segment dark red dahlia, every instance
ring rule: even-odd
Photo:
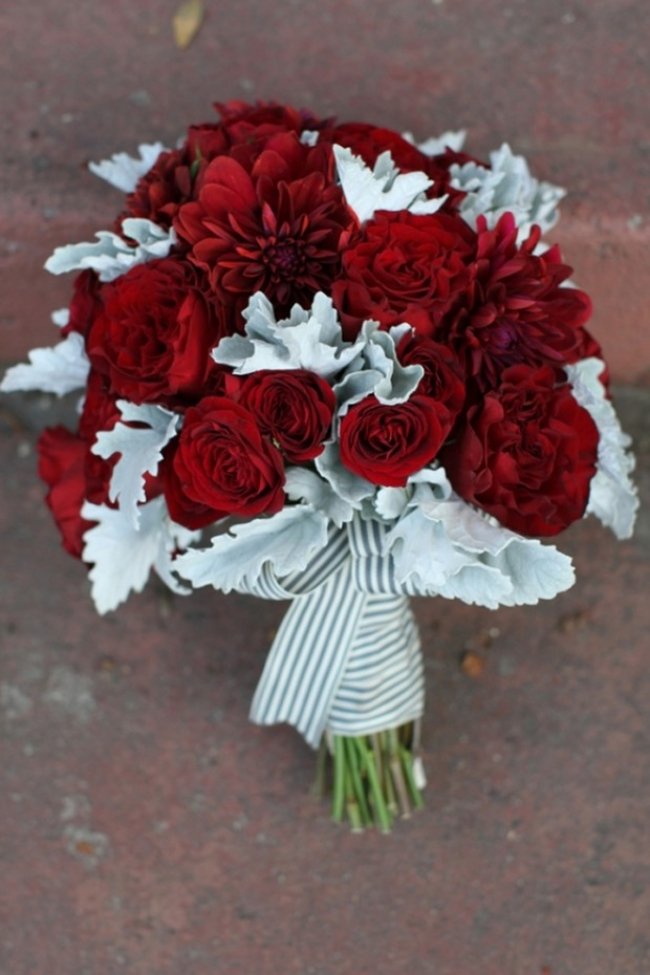
[[[333,159],[325,147],[311,147],[301,144],[295,132],[272,137],[249,171],[233,158],[217,157],[205,170],[198,199],[181,207],[175,221],[175,227],[181,239],[191,246],[190,259],[208,272],[211,284],[219,300],[241,310],[254,292],[262,290],[272,302],[280,315],[286,314],[295,302],[308,306],[317,290],[329,290],[340,266],[340,251],[344,237],[357,224],[333,178]]]
[[[573,270],[562,262],[559,248],[555,245],[539,257],[533,253],[539,241],[540,231],[536,226],[523,244],[517,245],[517,228],[513,214],[503,214],[494,230],[489,230],[484,217],[479,217],[476,259],[472,267],[473,285],[467,296],[467,312],[443,324],[440,334],[450,340],[467,358],[468,375],[472,377],[480,390],[488,390],[497,386],[503,370],[520,362],[531,366],[550,365],[557,368],[577,360],[583,340],[582,327],[591,314],[591,301],[582,290],[562,286]]]
[[[281,133],[290,132],[301,134],[304,129],[317,129],[324,124],[315,117],[288,106],[265,103],[250,104],[236,100],[215,105],[222,116],[219,122],[189,126],[186,142],[178,148],[161,153],[152,168],[139,181],[135,189],[127,198],[126,209],[119,219],[118,223],[126,216],[147,218],[166,228],[171,225],[179,206],[193,198],[201,184],[204,171],[211,161],[222,154],[232,156],[248,169],[271,138]]]

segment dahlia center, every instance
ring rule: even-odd
[[[302,241],[291,238],[270,238],[264,249],[264,261],[275,278],[280,279],[293,279],[303,274],[306,264],[306,258]]]

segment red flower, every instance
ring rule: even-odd
[[[332,145],[337,144],[347,148],[354,154],[361,157],[368,167],[373,167],[379,155],[386,151],[390,152],[393,160],[398,169],[405,172],[416,171],[426,171],[429,158],[395,131],[365,123],[345,123],[330,127],[325,127],[321,133],[319,139]]]
[[[238,403],[223,397],[208,397],[187,411],[181,434],[168,453],[163,473],[165,497],[173,520],[189,528],[198,528],[229,515],[246,517],[275,513],[283,507],[284,468],[281,455],[273,445],[264,439],[252,414]]]
[[[84,270],[75,277],[73,284],[73,295],[69,307],[69,323],[61,329],[61,335],[65,337],[72,332],[76,332],[85,337],[101,307],[101,290],[102,286],[96,273],[92,270]]]
[[[179,236],[191,246],[191,260],[209,272],[211,284],[219,299],[241,311],[255,291],[262,290],[273,303],[278,314],[286,314],[295,302],[308,306],[317,290],[330,290],[332,280],[339,271],[342,237],[355,223],[332,176],[333,161],[326,148],[303,146],[293,132],[270,139],[249,171],[233,158],[217,157],[205,170],[198,200],[182,206],[174,223]]]
[[[468,410],[455,440],[444,449],[441,458],[453,486],[460,496],[491,514],[503,525],[523,535],[544,537],[557,534],[583,515],[588,501],[590,482],[595,472],[599,435],[591,415],[574,400],[569,386],[556,386],[554,371],[548,367],[537,368],[519,364],[504,371],[499,389],[486,394],[482,401]]]
[[[464,300],[471,279],[468,267],[474,255],[475,234],[460,217],[440,213],[427,216],[402,212],[381,212],[368,222],[354,244],[344,251],[342,273],[332,288],[333,300],[340,314],[346,338],[354,337],[364,319],[375,319],[385,328],[404,322],[411,324],[419,334],[431,336],[444,316],[452,314]]]
[[[272,439],[290,462],[299,463],[311,460],[322,452],[324,440],[328,437],[336,404],[336,398],[330,385],[314,373],[304,370],[288,370],[284,371],[262,371],[251,374],[244,380],[241,393],[241,402],[255,417],[261,431]]]
[[[183,148],[163,151],[149,171],[139,179],[135,189],[127,195],[125,210],[116,220],[116,229],[120,234],[123,218],[130,217],[149,219],[166,229],[170,227],[180,204],[191,198],[193,185],[192,158],[186,144]]]
[[[104,287],[102,308],[90,332],[87,343],[88,355],[94,367],[109,378],[113,391],[135,403],[156,402],[179,407],[200,397],[219,370],[209,352],[229,329],[225,313],[219,311],[207,297],[202,276],[193,266],[181,260],[168,258],[139,265]]]
[[[251,164],[271,137],[279,133],[293,131],[299,134],[306,128],[315,129],[324,124],[307,113],[302,113],[291,107],[266,103],[248,104],[239,100],[215,105],[223,117],[220,122],[190,126],[185,143],[179,148],[162,152],[150,170],[139,181],[134,191],[127,196],[126,209],[118,221],[118,231],[124,216],[147,218],[166,228],[170,227],[180,205],[192,199],[207,164],[219,155],[231,155],[246,164]]]
[[[415,394],[405,403],[394,405],[383,405],[372,395],[352,406],[341,420],[339,439],[341,460],[347,468],[372,483],[387,486],[404,486],[409,476],[430,463],[438,452],[444,439],[443,428],[435,402],[428,397]]]
[[[458,350],[466,352],[468,371],[482,391],[498,386],[503,369],[515,364],[560,366],[577,360],[582,339],[580,328],[590,316],[591,304],[587,294],[572,287],[560,287],[573,270],[561,262],[560,250],[554,246],[540,257],[533,254],[540,237],[539,228],[534,228],[527,240],[518,247],[516,241],[517,229],[513,214],[503,214],[494,230],[488,230],[485,219],[479,216],[477,255],[472,271],[474,282],[472,293],[468,293],[467,313],[452,320],[447,333]]]
[[[62,426],[56,426],[43,431],[37,442],[39,476],[49,488],[46,500],[60,533],[63,546],[72,555],[80,559],[83,549],[83,534],[91,525],[81,518],[81,509],[86,498],[85,464],[88,446],[85,441]]]
[[[445,438],[450,431],[465,401],[465,386],[462,367],[455,352],[450,348],[429,338],[415,335],[407,335],[400,343],[398,349],[398,358],[403,365],[420,364],[424,370],[424,375],[416,390],[418,394],[430,397],[436,401],[436,407]]]

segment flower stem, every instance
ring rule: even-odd
[[[398,815],[407,818],[413,811],[423,807],[423,802],[414,771],[414,750],[419,744],[419,733],[411,724],[376,733],[354,737],[327,734],[327,746],[319,755],[317,783],[323,786],[328,779],[325,764],[331,759],[333,768],[332,818],[339,823],[346,817],[353,832],[359,832],[368,827],[374,826],[387,833]]]

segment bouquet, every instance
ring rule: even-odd
[[[153,571],[179,595],[206,586],[292,602],[269,653],[251,708],[253,722],[289,722],[316,748],[333,779],[333,815],[359,829],[374,823],[382,829],[421,804],[424,774],[418,748],[425,693],[420,643],[408,597],[434,595],[492,608],[548,600],[574,584],[573,563],[547,540],[590,513],[624,539],[631,534],[637,505],[629,446],[612,406],[601,349],[586,327],[592,309],[587,295],[572,284],[558,247],[541,241],[555,223],[563,189],[533,178],[525,161],[504,145],[483,162],[462,151],[464,132],[450,132],[417,145],[411,135],[363,123],[342,124],[282,105],[231,102],[217,106],[221,120],[191,127],[175,148],[141,144],[137,158],[120,153],[89,168],[125,194],[114,226],[91,242],[58,247],[45,265],[52,274],[76,272],[70,307],[53,313],[61,340],[7,371],[2,390],[82,391],[77,430],[47,428],[38,442],[39,472],[66,550],[87,564],[96,610],[105,614],[142,589]]]

